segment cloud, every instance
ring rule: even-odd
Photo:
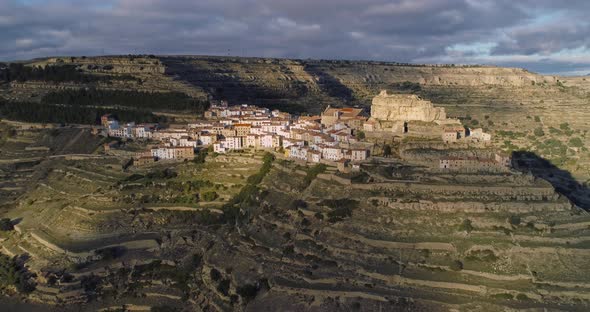
[[[217,0],[213,1],[173,0],[107,0],[98,2],[87,0],[0,0],[0,40],[6,44],[0,45],[0,59],[9,60],[55,55],[86,55],[139,53],[162,54],[205,54],[308,58],[353,59],[373,59],[404,62],[434,62],[503,64],[505,59],[518,57],[525,61],[518,63],[540,72],[554,72],[564,55],[573,51],[583,55],[588,52],[590,27],[584,15],[590,11],[590,1],[508,0],[299,0]],[[563,71],[574,72],[578,63],[573,62]],[[580,61],[578,69],[588,68]]]

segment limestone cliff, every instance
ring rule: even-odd
[[[388,94],[386,90],[382,90],[379,95],[373,98],[371,109],[371,117],[378,120],[387,121],[422,121],[431,122],[437,120],[442,120],[446,119],[445,108],[436,108],[430,101],[424,100],[415,95],[405,94]]]

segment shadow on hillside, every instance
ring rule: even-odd
[[[590,211],[590,188],[576,180],[569,171],[558,168],[548,160],[543,158],[532,152],[527,152],[517,151],[512,153],[513,164],[515,169],[525,173],[530,172],[533,176],[547,180],[553,185],[557,192],[565,196],[575,204],[585,210]]]
[[[322,91],[331,97],[336,98],[347,103],[354,99],[353,95],[352,90],[343,84],[336,78],[332,75],[323,70],[321,67],[316,65],[312,63],[313,64],[305,64],[304,69],[308,74],[317,79],[317,83]]]
[[[166,74],[205,91],[212,100],[227,100],[230,105],[244,103],[257,105],[273,109],[279,109],[292,113],[300,113],[305,111],[305,107],[299,103],[301,99],[309,95],[307,84],[296,81],[283,81],[279,82],[273,81],[275,87],[268,85],[268,81],[264,81],[264,77],[256,77],[257,73],[246,68],[246,76],[254,76],[252,80],[238,73],[235,68],[239,67],[244,70],[245,65],[228,58],[212,58],[207,60],[210,65],[206,68],[193,62],[189,59],[172,57],[160,59],[166,66]],[[268,66],[273,66],[288,75],[289,69],[279,63],[272,63]]]

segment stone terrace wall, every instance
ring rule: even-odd
[[[525,186],[521,187],[515,186],[487,186],[465,185],[447,185],[433,184],[411,183],[394,183],[352,184],[354,189],[371,190],[386,190],[410,193],[416,193],[431,194],[443,196],[476,196],[485,199],[493,197],[501,197],[507,200],[511,199],[524,200],[556,200],[559,196],[550,184],[546,186]]]
[[[397,202],[393,199],[385,197],[373,197],[368,200],[378,200],[380,204],[391,208],[405,210],[421,210],[445,212],[455,212],[460,211],[470,213],[507,212],[505,213],[525,213],[545,211],[564,211],[572,209],[572,204],[566,201],[556,202],[437,202],[423,201],[411,203],[405,203]]]

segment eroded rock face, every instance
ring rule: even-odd
[[[440,108],[434,107],[430,101],[423,100],[419,97],[415,95],[403,94],[388,94],[386,90],[382,90],[379,95],[373,98],[371,109],[371,118],[384,121],[422,121],[431,122],[437,120],[442,120],[446,119],[446,113],[444,108]]]

